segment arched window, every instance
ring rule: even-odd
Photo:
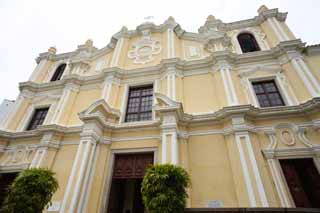
[[[66,64],[61,64],[55,71],[55,72],[50,81],[55,81],[60,80],[66,67]]]
[[[237,38],[243,53],[258,51],[260,50],[259,46],[255,38],[252,34],[248,33],[240,33]]]

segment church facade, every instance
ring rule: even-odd
[[[150,22],[143,23],[131,31],[124,27],[112,37],[110,43],[98,50],[90,39],[74,51],[58,54],[56,48],[51,48],[37,57],[37,66],[27,81],[19,84],[20,93],[10,113],[2,123],[0,134],[0,173],[2,190],[16,174],[24,169],[41,167],[53,169],[61,186],[54,196],[48,212],[144,212],[139,186],[148,164],[170,163],[184,167],[191,176],[191,185],[188,190],[188,207],[196,208],[217,207],[320,207],[320,45],[308,46],[291,32],[285,22],[287,14],[261,5],[256,17],[227,24],[211,15],[196,33],[186,32],[171,16],[160,26]]]

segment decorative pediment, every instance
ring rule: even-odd
[[[315,144],[307,137],[306,133],[307,127],[303,127],[296,125],[292,123],[281,123],[274,126],[271,131],[266,131],[265,133],[269,138],[269,143],[263,151],[267,158],[282,157],[286,157],[292,155],[299,155],[314,154],[319,152],[320,146]]]
[[[258,66],[255,66],[251,68],[244,71],[241,71],[239,74],[239,76],[240,78],[247,77],[251,76],[258,72],[262,72],[268,74],[276,74],[281,72],[282,71],[281,68],[272,68],[260,65],[256,65]]]
[[[120,111],[117,109],[112,108],[105,100],[101,99],[99,100],[98,100],[92,104],[85,110],[80,113],[79,114],[80,119],[84,121],[84,120],[89,119],[96,117],[100,118],[103,121],[114,123],[118,121],[120,117]]]
[[[164,107],[182,107],[182,104],[179,102],[177,102],[173,100],[167,96],[163,94],[159,93],[154,93],[154,95],[156,98],[156,100],[159,106]]]

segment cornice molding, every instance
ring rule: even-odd
[[[178,126],[198,126],[199,124],[220,123],[229,120],[234,121],[235,118],[241,118],[248,121],[271,119],[277,118],[302,117],[315,113],[320,112],[320,97],[314,98],[302,104],[294,106],[287,106],[264,108],[257,108],[251,105],[228,106],[221,109],[216,112],[198,115],[191,115],[183,112],[182,106],[177,102],[171,100],[163,95],[161,97],[157,94],[159,101],[162,100],[164,104],[156,106],[154,109],[157,113],[166,113],[169,115],[175,115]],[[0,130],[0,138],[5,140],[18,139],[37,137],[39,138],[45,134],[52,133],[61,135],[66,134],[80,134],[83,130],[84,125],[74,126],[65,126],[53,124],[40,126],[34,130],[30,131],[16,132],[12,132]],[[162,126],[162,121],[159,119],[148,121],[139,122],[117,123],[107,121],[101,113],[94,113],[84,119],[88,123],[92,122],[97,123],[102,127],[111,131],[128,131],[140,129],[160,129]],[[267,129],[247,123],[239,123],[242,125],[234,125],[223,130],[223,134],[229,134],[233,132],[246,131],[255,132],[261,130],[265,131],[273,129],[271,127]],[[301,127],[319,127],[316,122],[306,125],[302,124]],[[100,104],[94,104],[97,106]]]
[[[72,74],[64,76],[62,80],[58,81],[42,83],[28,82],[23,82],[19,84],[20,91],[27,90],[34,92],[40,92],[64,88],[64,85],[70,82],[81,86],[91,84],[102,83],[107,76],[113,76],[118,79],[123,80],[141,77],[154,76],[159,77],[159,75],[166,75],[169,70],[167,68],[174,68],[176,72],[183,76],[194,75],[198,72],[202,74],[204,69],[211,70],[213,66],[222,62],[220,61],[226,62],[231,66],[240,66],[249,63],[260,63],[263,61],[281,61],[280,59],[284,57],[288,59],[288,52],[294,52],[301,53],[303,52],[305,44],[299,39],[281,42],[275,47],[269,50],[259,51],[243,54],[236,54],[229,51],[217,51],[212,53],[211,55],[201,59],[189,61],[178,58],[165,59],[161,60],[160,64],[154,66],[132,69],[128,70],[115,67],[103,69],[101,73],[87,76],[81,76],[77,74]]]

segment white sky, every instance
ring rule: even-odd
[[[83,44],[88,38],[92,39],[96,47],[101,48],[108,44],[112,35],[119,31],[124,25],[131,29],[145,21],[143,17],[154,16],[153,22],[157,24],[163,23],[169,16],[173,16],[183,29],[193,32],[197,32],[198,28],[204,24],[207,16],[211,14],[225,22],[237,21],[254,17],[260,5],[264,4],[269,8],[279,8],[281,12],[289,12],[287,23],[296,36],[309,44],[320,43],[319,35],[320,5],[319,0],[242,0],[133,0],[92,0],[88,1],[78,0],[0,0],[0,103],[5,99],[15,99],[18,94],[18,83],[28,79],[36,65],[35,59],[39,53],[44,52],[51,46],[56,46],[58,53],[76,50],[78,44]]]

